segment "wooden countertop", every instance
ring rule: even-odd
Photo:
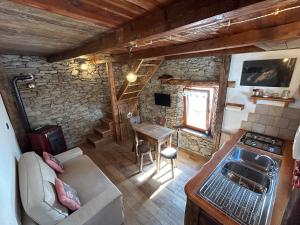
[[[216,167],[231,150],[234,145],[241,146],[246,149],[255,152],[262,154],[268,155],[274,158],[281,159],[281,165],[279,174],[279,178],[277,186],[275,201],[272,214],[271,221],[270,225],[280,225],[283,215],[291,194],[292,188],[292,178],[294,162],[292,158],[292,142],[288,141],[285,142],[284,155],[280,156],[241,144],[237,143],[245,131],[241,130],[233,136],[222,148],[215,153],[212,157],[201,169],[198,174],[193,177],[185,186],[185,191],[188,198],[203,210],[218,221],[223,224],[230,225],[238,225],[238,223],[221,211],[211,204],[206,200],[198,195],[197,196],[197,192],[202,185]]]

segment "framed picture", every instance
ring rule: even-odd
[[[248,61],[244,61],[242,72],[240,86],[254,86],[277,87],[289,87],[293,73],[297,58],[285,58],[283,59],[276,59],[262,60]]]

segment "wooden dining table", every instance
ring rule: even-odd
[[[167,127],[164,127],[159,125],[148,123],[142,123],[138,124],[133,124],[132,127],[135,132],[136,137],[138,136],[139,139],[142,139],[146,141],[151,145],[155,146],[156,166],[156,171],[159,172],[160,168],[160,157],[161,145],[165,143],[167,143],[168,147],[171,147],[172,141],[172,135],[175,131]]]

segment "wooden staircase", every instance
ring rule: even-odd
[[[160,57],[158,58],[154,58],[138,60],[134,63],[133,68],[133,69],[135,73],[138,77],[136,81],[131,83],[127,81],[127,79],[124,81],[117,95],[117,101],[121,101],[131,99],[137,98],[147,83],[155,73],[157,71],[164,59],[164,57]]]
[[[102,118],[101,118],[98,124],[94,127],[93,132],[93,133],[88,135],[87,137],[87,141],[94,145],[96,147],[102,144],[105,144],[109,142],[113,141],[113,120],[107,116]]]

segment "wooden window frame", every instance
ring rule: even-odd
[[[207,105],[209,110],[209,112],[207,115],[206,121],[208,129],[207,130],[192,126],[187,124],[187,96],[183,96],[183,105],[184,103],[183,109],[184,107],[183,114],[183,127],[199,132],[207,134],[210,134],[211,132],[212,126],[212,107],[210,99],[213,98],[214,98],[214,88],[210,87],[200,87],[198,88],[184,88],[184,90],[195,91],[203,92],[207,92],[209,97],[208,97],[207,101]],[[213,90],[213,94],[212,92]]]

